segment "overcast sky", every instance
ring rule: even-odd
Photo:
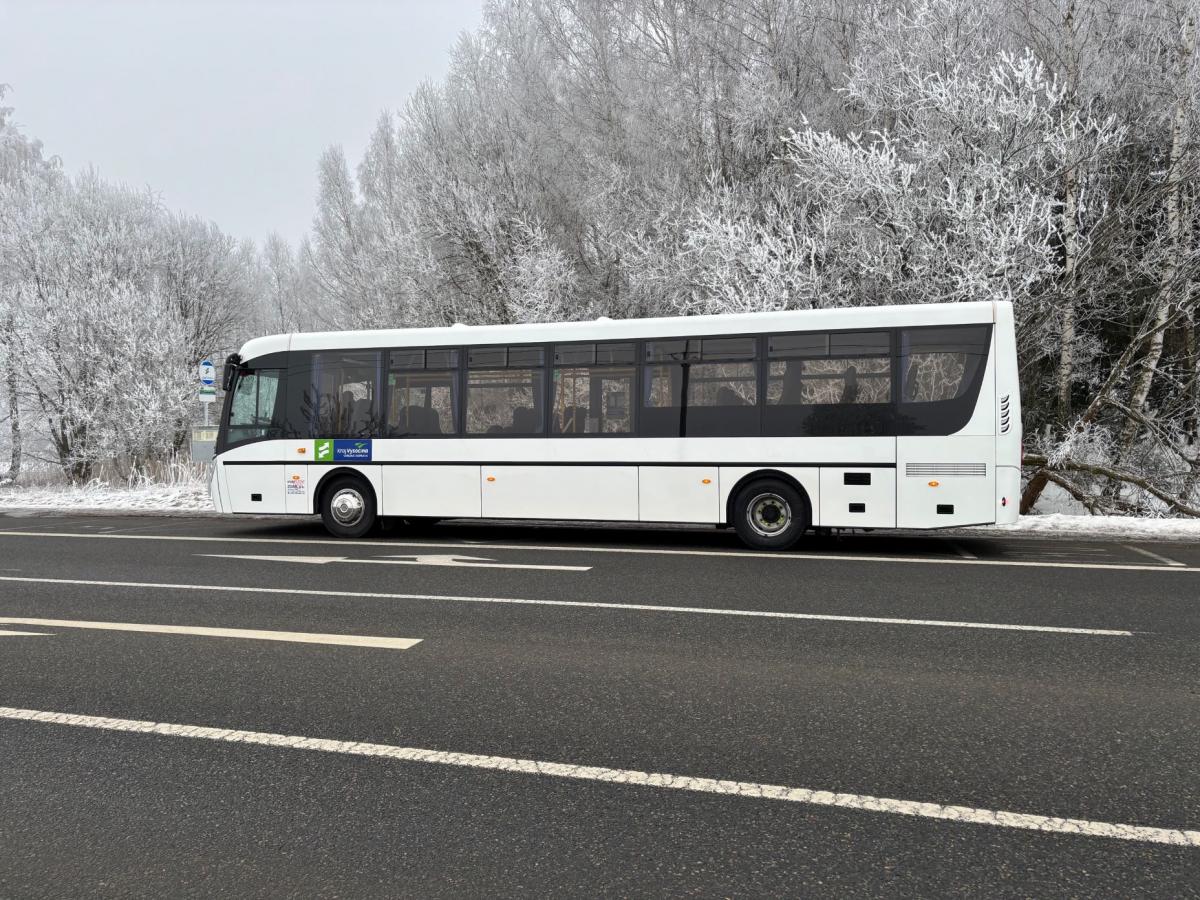
[[[232,235],[260,240],[275,229],[295,243],[309,228],[315,205],[317,160],[327,146],[340,143],[354,165],[381,110],[396,109],[422,80],[443,78],[455,38],[479,25],[483,0],[241,0],[0,0],[0,82],[12,87],[4,103],[17,109],[14,118],[26,134],[36,137],[73,172],[93,163],[106,178],[155,189],[167,205],[212,219]]]

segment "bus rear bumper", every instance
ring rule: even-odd
[[[997,466],[996,471],[996,524],[1016,524],[1019,516],[1021,489],[1020,468],[1012,466]]]

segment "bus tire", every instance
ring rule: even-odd
[[[366,535],[375,527],[377,520],[376,500],[373,488],[364,479],[354,475],[337,475],[332,478],[328,484],[323,486],[321,493],[320,513],[325,527],[333,536],[344,538],[357,538]]]
[[[753,481],[740,489],[733,505],[735,530],[744,543],[755,549],[782,550],[792,547],[803,535],[809,526],[807,505],[803,496],[791,483],[777,478],[768,478]]]

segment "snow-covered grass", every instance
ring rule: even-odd
[[[213,508],[208,494],[206,466],[183,463],[175,463],[160,468],[152,478],[144,475],[124,480],[94,480],[85,485],[41,482],[28,485],[0,483],[0,509],[37,509],[109,511],[169,511],[184,512],[207,511]]]
[[[1057,513],[1023,516],[1016,525],[990,526],[978,530],[979,536],[1004,534],[1039,535],[1062,537],[1094,537],[1151,540],[1186,540],[1200,542],[1200,519],[1076,515]]]

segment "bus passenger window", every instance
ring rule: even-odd
[[[892,380],[891,333],[886,331],[870,332],[820,332],[771,336],[768,340],[768,361],[764,424],[767,434],[818,436],[864,436],[888,434],[894,427]]]
[[[988,327],[983,325],[936,328],[915,328],[902,330],[902,359],[903,403],[920,403],[950,400],[960,396],[969,388],[980,366],[987,358]]]
[[[551,433],[571,435],[632,434],[632,414],[635,350],[633,343],[620,344],[597,344],[561,345],[555,348],[552,395]]]
[[[312,355],[311,369],[300,370],[293,375],[299,383],[302,371],[304,385],[298,408],[292,413],[297,425],[306,425],[309,437],[345,437],[368,438],[381,436],[381,421],[378,392],[380,356],[379,352],[319,352]]]
[[[453,435],[458,431],[458,350],[431,349],[394,351],[390,355],[388,380],[387,423],[389,437]]]
[[[759,433],[757,341],[753,337],[694,339],[648,342],[646,348],[645,392],[640,433],[646,436],[753,436]]]
[[[948,435],[960,430],[970,421],[978,401],[991,342],[991,324],[904,328],[900,332],[900,433],[919,435]]]
[[[769,371],[767,401],[768,405],[807,405],[891,403],[891,362],[889,357],[853,359],[771,360]]]
[[[466,433],[480,435],[512,435],[535,436],[544,434],[543,395],[543,371],[544,353],[540,347],[473,348],[469,351],[466,408]]]

